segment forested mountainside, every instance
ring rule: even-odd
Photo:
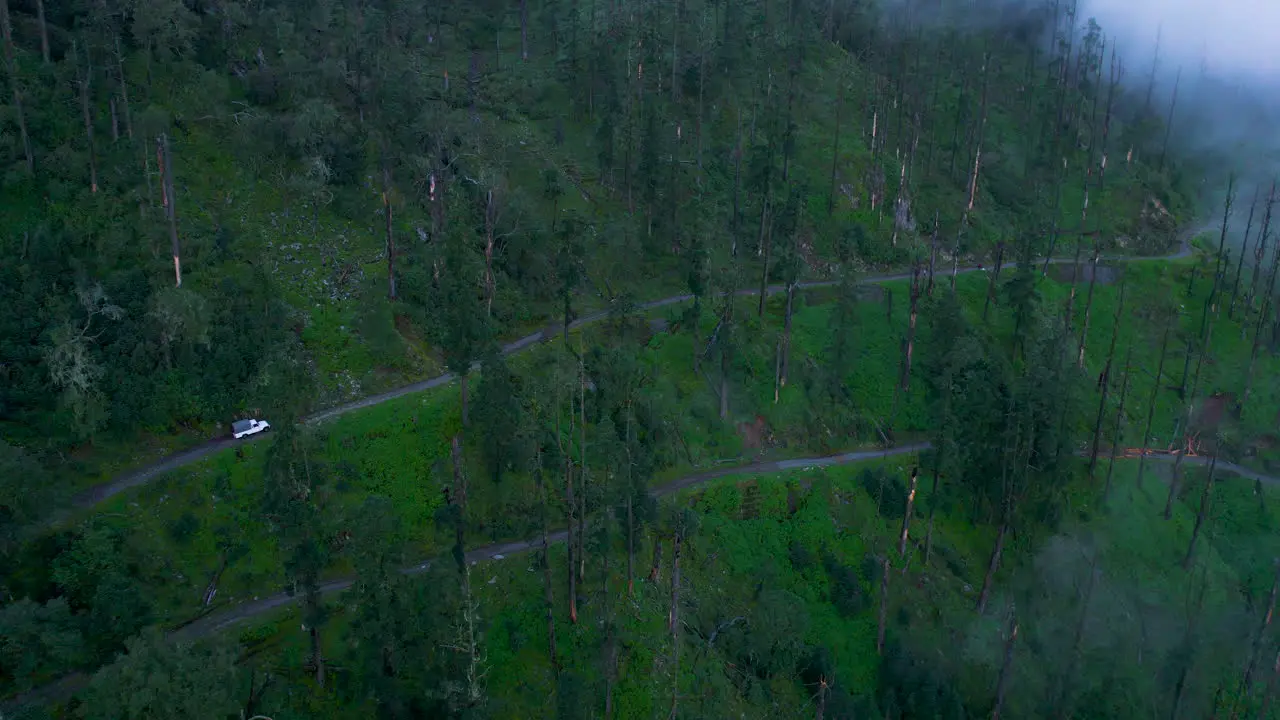
[[[576,0],[305,4],[0,0],[5,71],[0,128],[0,690],[5,718],[587,717],[1269,717],[1275,685],[1277,374],[1280,369],[1272,185],[1231,177],[1170,141],[1170,105],[1151,102],[1139,69],[1074,2],[791,0]],[[219,440],[240,417],[268,418],[274,431],[250,443]]]
[[[7,87],[3,157],[4,432],[11,442],[38,454],[197,427],[205,434],[250,408],[305,410],[478,359],[486,343],[620,297],[644,300],[682,290],[709,298],[724,290],[908,263],[936,243],[939,254],[993,257],[1001,244],[1047,252],[1056,239],[1097,230],[1103,250],[1149,251],[1167,247],[1174,217],[1189,209],[1177,161],[1166,161],[1156,118],[1114,86],[1118,68],[1099,29],[1059,7],[1055,42],[1051,6],[979,33],[928,6],[894,14],[862,2],[493,2],[358,4],[20,3],[9,0],[5,37]]]

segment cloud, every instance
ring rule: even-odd
[[[1171,67],[1182,66],[1185,72],[1200,70],[1202,63],[1209,73],[1223,77],[1260,80],[1280,78],[1280,3],[1273,0],[1084,0],[1080,17],[1094,16],[1107,32],[1116,36],[1129,52],[1131,66],[1137,68],[1140,61],[1149,70],[1157,34],[1161,36],[1162,65]]]

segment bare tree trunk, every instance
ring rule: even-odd
[[[388,276],[388,298],[394,302],[397,298],[397,288],[395,268],[395,258],[396,252],[393,234],[393,207],[391,201],[391,180],[389,167],[384,162],[383,173],[384,188],[382,193],[384,208],[386,245]],[[464,408],[465,406],[465,389],[464,392]],[[465,374],[463,380],[465,388]]]
[[[914,349],[914,343],[918,320],[918,305],[921,294],[920,281],[920,267],[917,262],[914,267],[909,299],[909,322],[904,347],[904,353],[902,367],[902,375],[900,379],[900,388],[904,393],[909,391]]]
[[[794,281],[788,281],[786,291],[786,305],[784,317],[784,323],[781,347],[781,357],[780,370],[777,384],[778,388],[785,387],[788,381],[789,369],[789,361],[794,300],[796,284]]]
[[[1272,303],[1272,297],[1269,292],[1264,299],[1262,308],[1257,322],[1249,360],[1244,381],[1244,388],[1239,403],[1237,414],[1242,415],[1251,395],[1256,360],[1261,342],[1261,335],[1265,321],[1270,314]]]
[[[1137,487],[1142,488],[1143,473],[1150,440],[1153,421],[1160,387],[1163,380],[1163,372],[1171,329],[1170,325],[1166,325],[1162,342],[1158,365],[1148,406],[1148,413],[1142,443],[1137,474]]]
[[[1215,474],[1219,451],[1216,447],[1210,463],[1207,481],[1200,500],[1200,505],[1187,551],[1182,563],[1185,570],[1190,568],[1194,550],[1196,544],[1205,519],[1209,511],[1212,498],[1212,490],[1215,480]]]
[[[672,679],[672,698],[669,718],[674,719],[677,712],[679,693],[680,630],[679,611],[679,592],[681,579],[680,570],[680,554],[682,542],[682,531],[677,527],[673,541],[673,555],[671,599],[668,629],[671,637],[673,666]]]
[[[1151,112],[1151,105],[1156,78],[1160,62],[1160,52],[1162,40],[1162,24],[1158,26],[1154,52],[1148,86],[1146,93],[1144,105],[1144,114]]]
[[[538,458],[538,468],[534,470],[537,483],[541,511],[542,531],[542,559],[546,615],[548,631],[548,643],[549,657],[552,667],[558,669],[559,665],[557,659],[555,622],[554,617],[554,597],[552,575],[549,548],[549,522],[547,510],[547,495],[541,469],[541,454]]]
[[[877,646],[877,655],[883,656],[886,633],[887,615],[889,595],[890,561],[887,552],[882,559],[882,573],[880,587],[880,601],[878,613]]]
[[[1246,226],[1246,231],[1243,239],[1233,284],[1232,295],[1227,316],[1229,320],[1233,318],[1234,310],[1238,298],[1244,258],[1248,250],[1248,245],[1261,186],[1256,186],[1253,200],[1250,205],[1250,210]]]
[[[997,539],[990,558],[977,604],[976,609],[979,614],[984,614],[993,584],[994,574],[999,567],[1006,538],[1009,528],[1009,520],[1007,516],[1002,521],[998,532]]]
[[[587,513],[588,480],[589,476],[586,450],[587,446],[585,407],[585,365],[584,361],[585,353],[580,346],[578,356],[579,360],[580,420],[579,424],[580,438],[580,456],[579,511],[577,571],[579,584],[583,584],[585,580],[585,525]]]
[[[1255,263],[1253,269],[1246,312],[1252,309],[1258,285],[1263,260],[1265,256],[1267,243],[1270,233],[1270,223],[1275,200],[1276,182],[1273,181],[1268,195],[1260,232],[1258,248],[1255,253]],[[1276,256],[1280,257],[1279,251]]]
[[[739,201],[741,186],[741,172],[744,149],[742,141],[742,126],[741,109],[737,115],[737,140],[734,155],[734,179],[732,208],[733,214],[731,220],[731,257],[737,258],[740,220],[741,215]]]
[[[1123,314],[1126,283],[1122,280],[1120,290],[1120,295],[1113,324],[1113,332],[1109,347],[1107,358],[1103,371],[1099,378],[1100,399],[1090,451],[1089,478],[1093,480],[1096,469],[1101,437],[1103,419],[1109,394],[1115,348],[1118,337]],[[1088,317],[1086,313],[1086,326]]]
[[[1235,176],[1234,171],[1230,176],[1224,208],[1224,214],[1221,229],[1220,243],[1215,259],[1215,271],[1214,280],[1205,313],[1202,317],[1202,325],[1201,332],[1203,333],[1209,309],[1213,308],[1216,313],[1217,298],[1223,279],[1223,268],[1225,247],[1229,226],[1230,216],[1235,196]],[[1243,245],[1240,257],[1243,257]]]
[[[835,132],[833,138],[832,160],[827,208],[829,217],[833,212],[834,208],[839,151],[840,130],[845,91],[843,79],[841,79],[836,102]]]
[[[900,557],[905,561],[905,554],[909,531],[909,528],[913,513],[915,500],[918,484],[918,479],[919,467],[913,467],[910,477],[908,494],[907,496],[902,527],[900,534],[898,548]]]
[[[1190,395],[1186,400],[1186,409],[1185,418],[1182,429],[1186,443],[1190,444],[1191,438],[1190,427],[1192,416],[1194,401],[1197,394],[1202,370],[1213,328],[1213,322],[1210,322],[1205,335],[1204,346],[1199,355]],[[1170,483],[1170,488],[1164,513],[1165,520],[1171,519],[1173,504],[1177,497],[1180,483],[1179,471],[1185,456],[1190,451],[1190,447],[1185,447],[1177,454]]]
[[[1251,652],[1242,683],[1245,700],[1251,697],[1252,693],[1253,678],[1266,635],[1274,615],[1277,599],[1277,594],[1280,589],[1280,558],[1274,561],[1276,571],[1270,593],[1266,612],[1263,617],[1260,628],[1255,636]],[[1258,717],[1266,717],[1265,713]]]
[[[494,235],[496,219],[496,205],[493,191],[491,188],[487,193],[485,220],[486,243],[485,248],[485,273],[486,311],[488,315],[492,316],[492,305],[496,288],[496,283],[493,268],[493,255],[495,243]]]
[[[678,45],[680,25],[682,21],[683,7],[683,0],[678,0],[674,5],[672,19],[671,82],[671,102],[674,104],[678,102],[680,85],[678,81],[679,54]]]
[[[86,64],[83,70],[79,67],[79,58],[76,44],[73,40],[73,53],[76,57],[77,70],[81,110],[88,152],[90,176],[90,186],[92,194],[98,192],[96,160],[96,149],[94,139],[93,123],[90,109],[89,94],[92,72],[92,68],[88,49],[85,50],[85,56]]]
[[[1002,268],[1005,246],[1004,242],[999,242],[997,246],[995,265],[989,279],[988,287],[984,304],[983,317],[983,321],[987,322],[990,305],[995,296],[999,275]]]
[[[309,629],[312,651],[312,662],[315,669],[315,677],[317,685],[322,689],[325,685],[325,679],[326,673],[319,628],[314,626]]]
[[[173,182],[172,161],[169,142],[167,133],[162,133],[158,139],[158,159],[162,182],[162,196],[170,233],[171,245],[174,264],[176,286],[181,287],[182,282],[179,241],[176,218],[176,195]]]
[[[520,0],[519,10],[520,14],[521,32],[521,55],[522,61],[527,61],[529,57],[528,42],[528,13],[527,0]]]
[[[1185,341],[1184,366],[1178,392],[1179,398],[1185,400],[1187,396],[1188,384],[1194,347],[1194,338],[1188,332]],[[1189,278],[1187,290],[1185,294],[1188,298],[1193,296],[1195,282],[1198,278],[1199,271],[1199,267],[1191,267],[1189,274]]]
[[[1091,314],[1091,308],[1097,280],[1097,269],[1100,251],[1098,239],[1095,235],[1092,263],[1091,261],[1092,270],[1082,323],[1081,339],[1079,344],[1078,357],[1078,365],[1082,370],[1085,366],[1085,357]]]
[[[27,129],[25,114],[23,107],[22,95],[16,62],[14,58],[14,50],[8,5],[8,0],[0,0],[0,32],[3,36],[6,69],[11,83],[16,118],[23,147],[28,175],[34,173],[34,161],[31,141]]]
[[[762,318],[766,300],[768,287],[768,275],[770,263],[771,247],[771,234],[768,230],[767,225],[769,209],[769,199],[766,193],[761,217],[760,240],[763,257],[758,306],[758,317]]]
[[[1080,255],[1083,243],[1083,238],[1078,238],[1076,244],[1072,267],[1072,283],[1066,306],[1065,315],[1065,325],[1068,330],[1072,327],[1074,304],[1077,294],[1080,271]]]
[[[982,70],[983,82],[980,116],[977,143],[972,174],[970,180],[967,206],[967,210],[972,211],[974,207],[978,183],[987,114],[988,76],[988,65],[990,61],[990,52],[984,54]]]
[[[556,427],[556,434],[558,446],[563,462],[565,482],[566,514],[566,544],[568,556],[567,568],[570,623],[577,624],[577,607],[576,576],[574,565],[575,556],[574,517],[577,507],[575,500],[572,472],[572,462],[564,436],[560,433],[560,418],[557,410]],[[575,420],[575,416],[571,409],[568,435],[571,443]]]
[[[133,137],[131,119],[131,114],[130,103],[128,93],[128,85],[124,71],[123,60],[123,55],[120,45],[119,35],[117,33],[114,37],[117,65],[117,74],[123,105],[123,112],[126,136],[131,140]]]
[[[1271,315],[1274,308],[1274,293],[1277,277],[1280,273],[1280,253],[1277,253],[1274,259],[1270,270],[1267,290],[1255,329],[1254,341],[1251,350],[1250,360],[1247,368],[1243,392],[1237,410],[1237,416],[1241,416],[1251,395],[1256,359],[1261,340],[1261,334],[1264,324]]]
[[[938,502],[938,495],[940,476],[940,471],[946,445],[943,441],[935,451],[934,463],[925,544],[924,567],[928,568],[932,553],[934,526],[934,517]],[[944,400],[943,422],[944,426],[950,422],[950,389]]]
[[[962,216],[961,221],[957,229],[957,233],[953,248],[952,270],[950,288],[952,293],[955,294],[958,271],[958,264],[960,249],[960,240],[967,225],[968,213],[966,210]]]
[[[39,28],[42,60],[45,65],[50,64],[50,50],[44,4],[43,0],[36,0],[38,26]]]
[[[1117,454],[1123,441],[1123,427],[1124,411],[1129,385],[1133,347],[1132,342],[1126,354],[1125,367],[1118,408],[1112,434],[1112,444],[1108,469],[1103,494],[1104,500],[1109,496]]]
[[[629,490],[627,498],[627,587],[628,598],[634,595],[634,518],[632,493]]]
[[[935,277],[936,261],[938,249],[939,223],[940,212],[935,211],[935,221],[930,244],[930,254],[928,274],[928,281],[926,293],[929,297],[932,297],[935,284]]]
[[[1019,626],[1016,616],[1016,612],[1011,612],[1008,631],[1005,646],[1004,658],[997,683],[995,704],[992,714],[992,720],[999,720],[1002,710],[1013,666],[1015,644],[1019,630]]]
[[[1078,662],[1085,628],[1088,617],[1091,600],[1100,571],[1097,567],[1096,552],[1090,566],[1090,571],[1088,580],[1081,604],[1080,613],[1075,627],[1072,649],[1067,659],[1067,667],[1063,675],[1057,704],[1059,718],[1065,718],[1070,717],[1070,703],[1075,674],[1075,669]]]
[[[119,138],[119,127],[117,110],[115,97],[111,97],[109,100],[109,104],[112,139],[113,143],[118,142]]]
[[[1280,679],[1280,653],[1277,653],[1276,659],[1274,664],[1272,676],[1268,684],[1261,709],[1257,717],[1261,719],[1265,719],[1270,717],[1269,712],[1270,707],[1275,691],[1277,683]]]
[[[1174,87],[1170,105],[1166,121],[1164,140],[1162,146],[1161,155],[1157,167],[1163,169],[1171,133],[1173,117],[1176,106],[1180,84],[1181,68],[1179,67],[1176,75]]]
[[[463,427],[469,427],[469,372],[465,371],[460,374],[459,380],[460,388],[461,410],[461,418]]]

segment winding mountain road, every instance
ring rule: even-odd
[[[151,464],[131,471],[81,493],[72,500],[73,509],[86,509],[105,501],[120,493],[145,484],[158,476],[196,462],[214,453],[247,443],[261,441],[266,435],[258,434],[242,440],[216,438],[194,448],[164,457]],[[315,413],[302,421],[307,424],[319,424],[352,412],[384,403],[391,400],[451,383],[457,378],[453,372],[441,375]],[[1191,239],[1212,226],[1195,224],[1179,233],[1178,249],[1174,253],[1158,256],[1103,256],[1099,262],[1138,262],[1171,261],[1188,257],[1192,254]],[[502,353],[507,356],[522,352],[556,337],[564,331],[562,326],[552,325],[544,329],[503,345]],[[639,304],[638,310],[647,311],[694,300],[692,294],[680,294]],[[911,279],[911,272],[866,276],[859,280],[859,284],[878,284]],[[609,310],[592,312],[571,322],[568,329],[572,331],[608,318]],[[838,280],[799,282],[798,289],[819,289],[839,285]],[[987,271],[982,266],[970,266],[939,273],[939,277]],[[768,285],[765,290],[767,296],[786,292],[785,284]],[[1047,264],[1073,264],[1075,258],[1051,258]],[[757,296],[759,290],[738,290],[738,296]],[[1002,268],[1017,268],[1017,262],[1008,262]]]
[[[651,490],[652,496],[663,497],[725,476],[770,474],[794,470],[838,466],[913,454],[929,449],[932,444],[924,442],[885,449],[848,452],[834,455],[761,462],[722,468],[687,475]],[[282,592],[224,606],[173,631],[171,638],[190,641],[221,632],[291,604],[300,598],[296,595]],[[15,709],[28,705],[38,705],[70,696],[85,686],[89,677],[83,673],[74,673],[16,698],[0,703],[0,708]],[[497,561],[542,547],[542,538],[491,544],[471,549],[464,554],[467,562]],[[1269,484],[1280,485],[1280,478],[1268,476],[1235,464],[1219,460],[1217,466],[1218,478],[1230,473]],[[355,581],[351,575],[324,582],[320,588],[321,595],[331,595],[348,589]],[[431,559],[400,569],[403,574],[411,576],[426,572],[431,566]],[[567,533],[561,529],[546,536],[548,543],[558,544],[566,541]],[[1184,457],[1184,464],[1207,465],[1211,458],[1204,456]],[[1175,455],[1147,455],[1153,462],[1170,463],[1175,461]],[[1116,456],[1120,459],[1133,459],[1126,456]]]

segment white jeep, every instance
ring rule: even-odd
[[[266,431],[270,429],[270,424],[264,421],[260,421],[256,419],[248,419],[244,420],[235,421],[232,426],[233,436],[236,440],[244,437]]]

